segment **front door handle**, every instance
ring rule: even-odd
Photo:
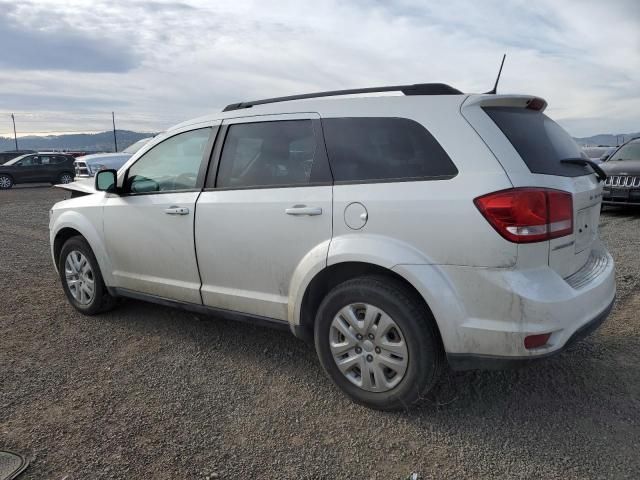
[[[318,207],[308,207],[304,205],[296,205],[291,208],[285,209],[285,213],[289,215],[300,216],[314,216],[322,214],[322,208]]]
[[[188,215],[190,210],[186,207],[171,206],[171,207],[165,209],[164,211],[166,214],[173,215]]]

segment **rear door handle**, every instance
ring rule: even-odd
[[[171,206],[171,207],[165,209],[164,211],[166,214],[173,215],[188,215],[190,210],[186,207]]]
[[[297,205],[290,208],[285,209],[285,213],[289,215],[300,216],[314,216],[322,214],[322,208],[318,207],[308,207],[304,205]]]

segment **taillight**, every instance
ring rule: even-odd
[[[515,243],[528,243],[548,240],[564,236],[573,233],[573,211],[572,194],[563,191],[543,188],[524,187],[526,188],[514,188],[489,194],[476,198],[474,202],[476,206],[498,233],[506,239]]]

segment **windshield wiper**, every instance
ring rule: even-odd
[[[605,181],[607,177],[606,173],[602,170],[598,164],[590,160],[580,157],[575,158],[569,158],[560,160],[561,163],[581,165],[585,165],[591,167],[599,181]]]

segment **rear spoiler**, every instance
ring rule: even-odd
[[[527,108],[538,111],[543,112],[549,104],[542,98],[529,95],[503,95],[481,94],[479,95],[469,95],[463,103],[462,108],[473,106],[486,107],[504,107]]]

